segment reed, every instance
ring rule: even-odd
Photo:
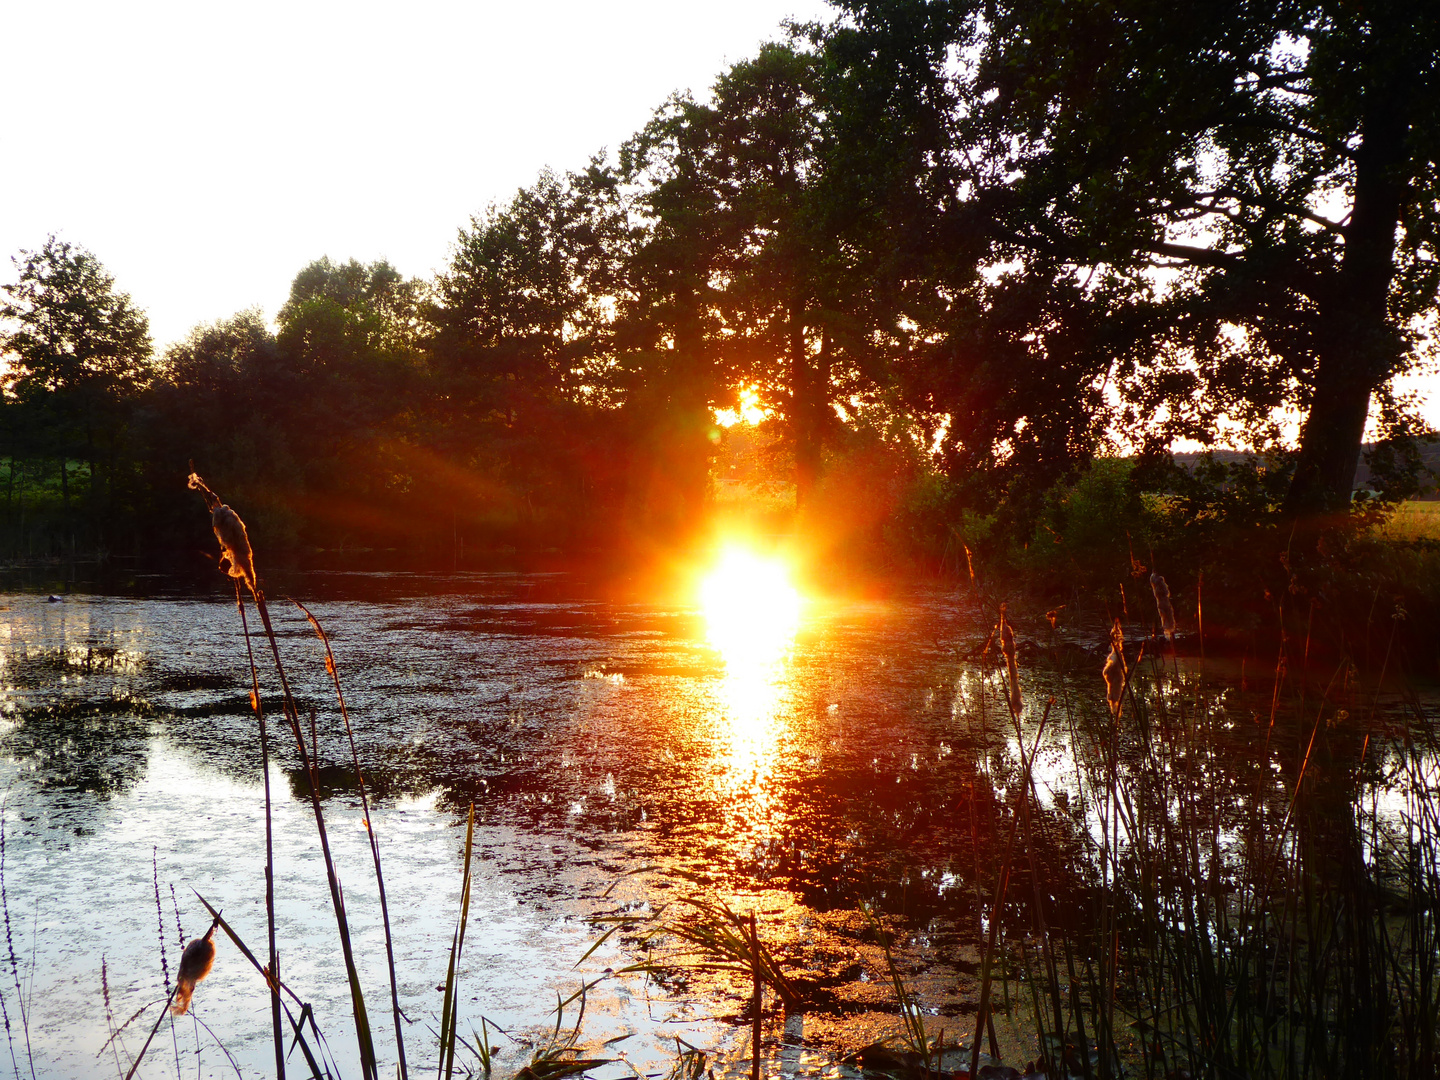
[[[282,693],[283,709],[296,744],[297,753],[307,781],[349,987],[362,1073],[366,1080],[378,1080],[378,1065],[354,953],[339,877],[330,848],[329,839],[319,795],[317,765],[307,749],[297,707],[275,635],[263,590],[259,586],[247,531],[239,515],[223,503],[194,470],[193,462],[187,484],[202,495],[211,514],[212,528],[222,548],[222,566],[228,565],[228,574],[237,581],[237,603],[241,605],[242,624],[249,649],[248,627],[244,622],[244,608],[238,585],[242,580],[248,587],[260,616]],[[272,1020],[277,1048],[277,1076],[283,1077],[284,1066],[275,990],[272,983]],[[252,692],[252,703],[258,715],[262,712],[258,685]],[[273,878],[273,857],[267,857],[267,882]],[[278,959],[272,947],[272,970],[278,970]]]
[[[462,873],[462,882],[459,917],[450,952],[444,989],[439,1045],[440,1049],[437,1077],[449,1080],[453,1073],[457,1038],[459,1001],[458,994],[458,966],[463,948],[471,895],[474,816],[474,806],[472,802],[468,814]]]
[[[1024,973],[1041,1064],[1048,1070],[1092,1077],[1291,1077],[1435,1076],[1440,1067],[1440,790],[1426,716],[1412,704],[1404,737],[1377,750],[1385,725],[1376,701],[1392,660],[1388,647],[1373,679],[1356,681],[1348,654],[1328,680],[1312,676],[1309,648],[1293,669],[1285,646],[1278,651],[1267,726],[1239,734],[1200,675],[1186,683],[1175,660],[1128,658],[1118,620],[1102,672],[1054,672],[1062,691],[1026,711],[1015,630],[1003,603],[981,658],[989,695],[1003,698],[1018,749],[1019,776],[997,834],[1007,834],[993,880],[982,883],[976,839],[976,904],[987,915],[969,1072],[978,1074],[982,1039],[998,1058],[993,1014],[1010,1005],[1012,975]],[[696,895],[661,908],[641,944],[663,937],[679,943],[668,964],[727,974],[751,986],[751,1077],[761,1071],[764,995],[771,990],[790,1010],[801,997],[762,935],[757,915]],[[250,640],[242,584],[259,612],[315,816],[349,985],[363,1074],[379,1080],[375,1055],[319,797],[314,728],[308,747],[243,524],[194,474],[234,583],[248,651]],[[285,1020],[314,1077],[331,1074],[334,1064],[309,1008],[280,979],[274,925],[266,728],[252,651],[252,702],[259,721],[267,786],[267,965],[262,965],[208,902],[213,919],[268,983],[280,1074]],[[453,1080],[464,1048],[487,1077],[494,1067],[488,1022],[461,1038],[459,989],[473,883],[474,804],[467,817],[459,909],[447,967],[438,1037],[437,1080]],[[593,980],[557,1003],[552,1034],[519,1073],[517,1080],[563,1080],[610,1063],[582,1055],[580,1033]],[[401,1077],[407,1075],[393,942],[370,800],[329,636],[308,609],[297,604],[318,637],[349,741],[380,895]],[[1047,811],[1036,788],[1034,761],[1057,705],[1071,734],[1079,808],[1067,818]],[[927,1076],[941,1073],[940,1048],[874,914],[864,909],[879,937],[900,1011],[903,1040]],[[1085,887],[1075,911],[1059,911],[1042,887],[1043,873],[1059,871]],[[1404,805],[1388,814],[1358,798],[1382,766]],[[1149,575],[1161,631],[1174,640],[1174,600],[1163,576]],[[681,1050],[671,1077],[688,1080],[705,1071],[705,1055]],[[1247,752],[1257,759],[1249,774],[1216,767]],[[1284,750],[1283,786],[1269,770],[1270,755]],[[0,820],[0,901],[4,901],[4,833]],[[614,974],[659,971],[649,960]],[[621,916],[592,949],[632,918]],[[156,869],[157,918],[164,928]],[[19,991],[12,945],[8,959]]]
[[[11,918],[5,872],[6,856],[6,802],[0,802],[0,914],[3,914],[6,948],[6,957],[15,994],[15,1001],[24,1038],[26,1059],[31,1078],[35,1080],[35,1068],[29,1028],[29,1011],[24,993],[21,988],[18,959],[14,945]],[[0,996],[0,1010],[2,1010],[13,1064],[15,1060],[14,1044],[8,1009],[4,1008],[3,996]],[[16,1076],[20,1074],[16,1063]]]
[[[165,1005],[160,1011],[145,1041],[125,1075],[124,1080],[132,1080],[140,1066],[157,1031],[167,1016],[187,1012],[195,983],[208,975],[215,955],[211,937],[220,918],[217,912],[211,926],[206,935],[187,946],[177,982],[168,992]],[[185,962],[188,957],[189,963],[188,969]]]
[[[1035,984],[1032,1000],[1041,1059],[1085,1076],[1096,1075],[1296,1077],[1434,1076],[1440,1029],[1440,927],[1440,789],[1423,716],[1410,706],[1415,727],[1389,748],[1389,784],[1404,793],[1404,805],[1390,817],[1360,801],[1362,775],[1375,772],[1374,738],[1381,725],[1372,698],[1368,717],[1341,706],[1355,701],[1354,688],[1342,690],[1348,658],[1325,684],[1307,690],[1279,662],[1272,702],[1284,723],[1287,686],[1297,713],[1294,766],[1282,792],[1263,758],[1245,783],[1215,764],[1244,752],[1244,742],[1196,677],[1194,697],[1175,693],[1176,668],[1156,659],[1125,666],[1123,682],[1113,676],[1125,658],[1117,646],[1105,668],[1108,724],[1097,729],[1085,714],[1069,716],[1072,728],[1094,736],[1074,741],[1083,806],[1095,830],[1083,833],[1074,875],[1099,885],[1087,915],[1062,926],[1047,921],[1037,892],[1030,925],[1004,927]],[[1033,812],[1040,805],[1029,790],[1012,823],[1031,859],[1058,821]],[[989,1004],[986,983],[1004,906],[996,902],[982,976],[981,1011]],[[1268,752],[1269,728],[1251,738]],[[1001,863],[999,898],[1013,860]],[[1067,850],[1052,834],[1047,849]]]
[[[901,1038],[907,1050],[919,1060],[925,1077],[938,1077],[941,1072],[941,1057],[943,1049],[943,1029],[933,1041],[928,1035],[922,1007],[909,991],[890,947],[890,935],[881,924],[868,904],[862,904],[860,909],[880,944],[886,961],[887,970],[901,1010],[902,1024]]]
[[[338,669],[328,635],[318,620],[303,604],[292,600],[313,628],[325,651],[325,667],[331,679],[345,727],[358,787],[367,836],[372,854],[383,926],[392,1002],[392,1011],[396,1037],[399,1080],[407,1080],[408,1074],[394,955],[393,938],[383,877],[379,844],[372,817],[368,794],[349,715],[339,677]],[[473,803],[470,815],[473,822]],[[470,859],[467,853],[467,872]]]
[[[225,934],[271,989],[273,999],[286,994],[300,1010],[298,1017],[282,999],[282,1008],[296,1046],[300,1048],[314,1080],[331,1075],[338,1075],[338,1068],[322,1067],[320,1059],[316,1057],[316,1049],[333,1064],[333,1056],[329,1055],[324,1037],[318,1028],[311,1005],[301,1000],[289,986],[272,975],[267,967],[263,965],[216,908],[197,891],[196,897],[211,915],[214,922]],[[317,1046],[313,1050],[305,1034],[306,1023]]]

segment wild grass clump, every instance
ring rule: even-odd
[[[1026,921],[1007,916],[1003,899],[1013,857],[1001,862],[982,972],[980,1010],[987,1009],[985,973],[995,966],[1031,985],[1033,1017],[1041,1061],[1085,1077],[1307,1077],[1434,1076],[1440,1067],[1440,772],[1428,719],[1411,695],[1398,718],[1377,705],[1388,674],[1383,664],[1366,679],[1349,657],[1327,672],[1276,666],[1272,715],[1241,723],[1205,685],[1202,671],[1161,656],[1127,664],[1122,643],[1114,638],[1104,668],[1081,678],[1103,675],[1108,709],[1097,716],[1082,705],[1093,691],[1077,685],[1064,706],[1072,732],[1079,797],[1064,820],[1046,812],[1026,773],[1009,827],[1033,861],[1039,851],[1076,850],[1045,831],[1080,822],[1078,860],[1067,872],[1092,883],[1090,898],[1073,918],[1052,919],[1038,890]],[[1008,680],[997,671],[995,694],[1008,697]],[[1394,792],[1387,809],[1379,792]]]

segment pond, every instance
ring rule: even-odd
[[[331,636],[384,863],[409,1061],[433,1066],[446,966],[458,912],[466,812],[475,809],[475,882],[459,979],[463,1038],[486,1026],[504,1072],[517,1070],[553,1023],[557,994],[654,955],[638,930],[610,936],[586,956],[617,915],[660,920],[694,896],[757,912],[762,934],[802,990],[804,1009],[766,1014],[769,1072],[834,1073],[845,1054],[899,1030],[900,1010],[883,943],[860,903],[894,931],[896,963],[932,1031],[969,1041],[996,869],[1015,837],[1013,803],[1034,743],[1035,810],[1046,822],[1007,895],[1020,923],[1046,908],[1053,923],[1085,925],[1107,870],[1092,857],[1121,827],[1086,790],[1085,756],[1108,720],[1095,641],[1021,626],[1022,716],[1013,723],[987,641],[992,621],[951,589],[918,586],[875,601],[809,600],[778,650],[747,650],[718,640],[698,608],[637,602],[567,575],[314,574],[287,579],[282,590],[304,600]],[[127,592],[0,596],[0,660],[3,664],[4,999],[14,1060],[43,1078],[122,1073],[150,1030],[185,941],[209,927],[200,893],[263,959],[264,794],[244,635],[224,580],[200,588],[156,577]],[[339,1070],[358,1076],[348,991],[307,789],[261,635],[253,637],[271,733],[280,972],[315,1012]],[[316,638],[302,615],[271,587],[276,630],[306,728],[313,722],[323,804],[384,1074],[396,1061],[382,927],[351,751]],[[745,987],[674,962],[668,973],[615,975],[587,993],[582,1041],[618,1075],[669,1068],[679,1045],[697,1045],[733,1063],[746,1057]],[[269,1075],[274,1069],[265,984],[225,939],[212,973],[197,991],[192,1015],[161,1026],[142,1075]],[[1260,729],[1272,687],[1213,679],[1208,715],[1253,744],[1242,762],[1208,762],[1263,815],[1283,812],[1308,727]],[[1035,1055],[1028,1013],[1010,983],[996,990],[999,1055],[1017,1063]],[[1174,660],[1147,683],[1156,695],[1191,693],[1198,672]],[[1354,798],[1376,807],[1397,785],[1372,779]],[[1226,822],[1226,843],[1244,839],[1243,822]]]

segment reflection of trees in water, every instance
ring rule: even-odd
[[[7,756],[26,770],[28,780],[41,788],[80,791],[109,797],[135,784],[144,774],[151,731],[143,703],[117,699],[111,703],[90,701],[58,703],[10,712],[10,727],[1,741]]]
[[[1041,1026],[1060,1045],[1079,1041],[1082,1029],[1152,1070],[1207,1067],[1238,1075],[1301,1074],[1351,1075],[1410,1074],[1435,1044],[1435,905],[1436,827],[1433,778],[1417,777],[1424,753],[1407,739],[1386,749],[1421,790],[1409,798],[1408,823],[1398,832],[1361,796],[1385,723],[1374,714],[1362,722],[1353,699],[1287,700],[1272,726],[1239,700],[1231,710],[1201,702],[1194,682],[1180,695],[1157,666],[1138,673],[1135,697],[1116,728],[1091,727],[1075,744],[1089,811],[1084,857],[1100,885],[1079,921],[1052,920],[1048,943],[1080,969],[1051,978],[1057,993],[1040,1008]],[[1033,925],[1013,930],[1043,944]]]
[[[7,729],[0,742],[7,756],[25,770],[32,782],[42,788],[81,791],[108,797],[129,787],[144,774],[152,708],[146,700],[135,693],[135,676],[146,667],[144,655],[92,640],[46,649],[27,648],[24,644],[5,650],[4,669]]]

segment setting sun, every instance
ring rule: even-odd
[[[740,422],[753,426],[759,424],[771,415],[771,411],[761,405],[758,393],[754,388],[746,387],[739,393],[736,408],[719,408],[713,411],[718,426],[728,428]]]
[[[723,552],[718,562],[702,582],[700,600],[707,623],[709,640],[722,655],[727,664],[765,662],[777,659],[793,638],[799,622],[800,598],[784,563],[777,559],[764,557],[743,548],[733,547]]]

